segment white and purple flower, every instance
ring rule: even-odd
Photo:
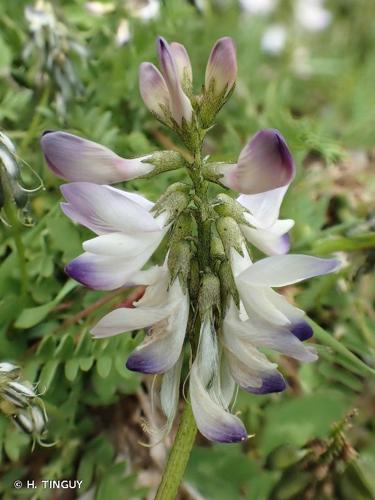
[[[150,173],[154,169],[154,165],[146,161],[153,155],[147,155],[142,157],[131,159],[126,159],[119,156],[106,147],[94,142],[66,132],[58,131],[52,131],[43,133],[41,141],[41,146],[47,163],[52,172],[57,176],[66,180],[91,182],[99,184],[108,184],[117,183],[135,178]]]
[[[252,195],[276,189],[287,185],[292,181],[295,174],[295,168],[293,159],[284,138],[278,130],[272,129],[264,129],[255,134],[243,149],[236,164],[222,164],[215,167],[216,172],[221,175],[220,183],[229,188],[244,194]]]
[[[66,272],[74,279],[86,286],[94,289],[111,290],[124,286],[133,286],[139,284],[148,285],[152,279],[153,270],[141,271],[162,240],[168,229],[165,225],[167,215],[163,213],[155,219],[150,212],[153,204],[140,195],[105,186],[84,182],[77,182],[60,186],[67,203],[62,203],[61,208],[70,219],[83,225],[95,232],[98,236],[83,243],[84,253],[69,263],[66,267]]]
[[[189,312],[189,299],[188,294],[184,293],[178,279],[170,286],[170,274],[164,266],[160,268],[153,268],[154,274],[154,281],[152,285],[147,287],[145,294],[141,299],[133,303],[133,308],[118,308],[103,317],[91,331],[95,338],[107,337],[143,328],[149,328],[145,339],[129,357],[126,365],[128,369],[139,372],[152,374],[163,373],[171,369],[177,362],[180,357],[185,336]]]

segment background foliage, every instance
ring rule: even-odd
[[[372,87],[375,70],[375,4],[370,0],[327,2],[333,23],[319,34],[303,29],[294,18],[295,2],[286,1],[272,13],[260,17],[244,13],[234,1],[206,2],[203,11],[183,0],[163,2],[159,17],[146,22],[128,15],[123,2],[113,2],[114,11],[96,16],[88,12],[83,0],[67,0],[54,3],[58,17],[68,27],[64,45],[71,73],[49,71],[50,80],[42,80],[43,54],[32,39],[24,13],[28,0],[1,0],[0,9],[0,126],[15,143],[21,163],[23,183],[31,187],[37,182],[28,165],[42,177],[45,186],[27,203],[27,224],[21,229],[27,258],[28,294],[22,301],[19,266],[10,229],[0,224],[0,358],[21,364],[24,377],[37,382],[49,415],[48,438],[56,446],[31,450],[31,439],[0,415],[0,495],[4,498],[74,498],[86,493],[87,498],[145,499],[158,480],[166,445],[149,450],[138,443],[147,440],[140,425],[141,417],[151,418],[149,395],[151,381],[126,370],[123,362],[142,336],[142,332],[93,342],[88,333],[89,327],[109,309],[125,300],[124,294],[106,294],[75,285],[64,273],[64,265],[81,252],[81,241],[88,238],[89,231],[74,225],[59,212],[59,182],[44,166],[38,140],[43,130],[64,129],[106,145],[127,158],[171,146],[176,139],[149,115],[138,94],[138,65],[145,60],[155,62],[155,37],[159,34],[186,45],[192,58],[196,90],[203,80],[205,64],[213,42],[222,35],[233,36],[238,48],[239,78],[234,96],[220,114],[206,145],[206,153],[221,159],[235,159],[246,139],[260,127],[273,127],[282,130],[295,156],[299,171],[283,206],[283,215],[297,220],[292,233],[292,251],[325,255],[341,251],[348,263],[339,275],[325,276],[282,291],[304,309],[324,330],[315,329],[320,361],[303,367],[283,358],[278,361],[291,386],[286,393],[274,396],[252,396],[240,392],[236,404],[253,436],[245,445],[210,445],[200,437],[193,453],[182,494],[186,498],[267,500],[272,499],[312,498],[307,490],[318,482],[332,485],[326,498],[375,499],[375,388],[373,375],[375,346],[374,283],[374,160],[375,94]],[[358,411],[344,431],[358,453],[354,472],[329,469],[320,477],[315,466],[300,462],[309,442],[329,439],[332,425],[356,407]],[[14,479],[79,479],[84,481],[80,491],[14,490]],[[284,51],[274,56],[260,49],[265,28],[275,22],[286,25],[288,35]],[[172,173],[150,181],[131,181],[127,186],[155,200],[179,174]],[[119,47],[114,36],[121,19],[128,19],[131,40]],[[307,476],[306,484],[298,486],[302,469]]]

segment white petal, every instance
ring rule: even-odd
[[[157,282],[153,285],[149,286],[141,299],[133,303],[134,308],[122,308],[116,309],[105,316],[99,321],[91,331],[95,337],[110,336],[120,333],[150,326],[164,319],[181,303],[182,299],[178,289],[174,286],[168,291],[169,274],[164,270],[159,268],[156,272],[161,273]]]
[[[163,233],[159,230],[154,232],[134,233],[131,235],[120,233],[111,233],[102,235],[84,242],[83,247],[85,251],[97,254],[124,258],[133,257],[149,248],[152,253],[160,243],[162,238]]]
[[[223,403],[223,396],[217,393],[218,384],[213,380],[219,376],[218,355],[215,333],[211,331],[211,327],[208,322],[201,327],[199,344],[196,357],[192,366],[190,377],[190,395],[193,413],[199,430],[209,440],[220,442],[236,442],[245,440],[247,436],[246,430],[239,418],[229,413]]]
[[[163,38],[159,37],[157,43],[162,73],[169,91],[171,112],[173,117],[179,125],[182,123],[182,119],[184,119],[188,122],[190,122],[192,118],[192,108],[190,100],[185,94],[182,88],[177,69],[173,56],[168,44]]]
[[[154,169],[153,165],[142,161],[148,158],[148,156],[135,159],[126,159],[122,158],[104,146],[96,143],[68,133],[59,131],[45,133],[41,140],[42,149],[49,167],[57,176],[70,181],[84,181],[102,184],[107,184],[119,182],[135,178],[141,176],[150,172]]]
[[[131,331],[148,327],[166,318],[170,312],[171,306],[166,304],[163,308],[118,308],[104,316],[91,330],[91,332],[95,338],[100,338],[112,336],[117,334]]]
[[[145,62],[141,64],[139,71],[139,83],[141,96],[147,108],[161,118],[164,118],[164,110],[170,110],[170,95],[164,78],[159,71],[153,64]]]
[[[164,373],[160,390],[160,406],[167,420],[165,424],[160,428],[151,427],[152,444],[155,444],[159,442],[170,432],[178,409],[181,372],[183,361],[183,354],[182,352],[176,364],[166,372]]]
[[[273,304],[267,295],[268,289],[264,287],[252,287],[245,281],[237,279],[236,284],[242,301],[249,317],[250,317],[255,313],[260,315],[269,321],[278,325],[289,325],[290,323],[286,315]]]
[[[268,257],[257,262],[241,273],[237,280],[247,283],[253,287],[277,287],[284,286],[299,282],[308,278],[333,272],[340,268],[341,263],[336,259],[325,259],[304,255],[295,254],[297,255],[284,255]]]
[[[279,216],[280,207],[285,194],[290,184],[276,189],[252,195],[240,195],[236,200],[241,204],[251,213],[252,217],[251,223],[256,227],[263,228],[267,228],[276,222]]]
[[[271,369],[267,371],[259,371],[250,369],[249,366],[238,360],[238,358],[226,349],[225,354],[227,356],[231,372],[233,377],[240,387],[249,392],[260,395],[269,393],[280,392],[286,389],[286,383],[282,375],[275,369]]]
[[[191,85],[193,76],[192,75],[192,69],[190,59],[185,47],[181,44],[176,42],[172,42],[169,47],[173,57],[177,71],[179,79],[182,85],[184,83],[184,79],[187,78]]]
[[[252,343],[255,347],[260,348],[264,347],[274,350],[303,362],[311,362],[316,360],[317,356],[311,348],[307,347],[286,327],[275,325],[262,318],[254,313],[251,318],[245,321],[240,321],[238,311],[232,301],[232,303],[224,319],[224,331],[229,343],[231,337],[237,337],[245,341]]]
[[[290,246],[290,239],[287,232],[294,224],[294,220],[279,220],[272,225],[269,229],[264,229],[252,228],[245,225],[241,225],[242,232],[246,239],[264,253],[268,255],[278,255],[288,253]]]
[[[61,190],[68,203],[62,205],[63,212],[74,221],[84,225],[98,234],[113,232],[121,232],[130,233],[140,231],[156,231],[161,229],[161,224],[150,214],[148,210],[137,201],[139,196],[129,196],[126,192],[113,188],[85,182],[77,182],[61,186]]]
[[[187,324],[189,313],[189,296],[184,294],[177,279],[170,289],[170,300],[174,305],[168,316],[161,321],[153,324],[150,333],[140,345],[135,350],[128,359],[126,365],[128,369],[145,373],[163,373],[171,369],[180,356],[185,337]]]
[[[86,252],[81,255],[69,263],[65,269],[68,275],[77,281],[90,288],[102,290],[112,290],[127,285],[128,281],[131,281],[134,274],[139,271],[151,256],[155,249],[151,246],[136,254],[125,259],[121,256],[103,255]]]

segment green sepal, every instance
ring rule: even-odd
[[[240,300],[239,293],[236,286],[231,267],[228,261],[226,260],[221,263],[219,270],[219,274],[221,285],[221,295],[222,311],[226,312],[225,311],[228,305],[228,298],[232,297],[238,309],[240,304]]]
[[[232,247],[243,257],[243,246],[245,242],[244,238],[240,229],[236,221],[231,217],[220,217],[216,222],[216,227],[219,235],[223,244],[226,255],[230,260],[230,251]]]
[[[232,198],[224,193],[220,193],[217,197],[213,204],[215,212],[222,217],[230,217],[235,220],[239,224],[244,224],[249,225],[244,215],[246,213],[246,209]]]
[[[188,166],[186,161],[181,154],[175,151],[162,151],[154,153],[149,157],[141,161],[144,163],[153,164],[155,168],[150,172],[138,178],[144,179],[151,178],[162,173],[170,171],[179,169]]]
[[[166,224],[168,224],[175,220],[186,208],[190,202],[190,198],[188,194],[190,190],[189,186],[183,183],[179,182],[171,185],[155,204],[152,210],[156,217],[162,213],[167,211],[168,217]]]
[[[180,283],[185,292],[187,288],[187,282],[189,274],[190,268],[190,262],[192,255],[191,245],[187,240],[182,240],[172,245],[171,245],[168,256],[168,268],[170,272],[171,278],[170,283],[172,284],[178,276],[179,277]]]
[[[202,278],[199,290],[198,303],[200,315],[202,322],[207,315],[213,308],[220,312],[220,282],[219,278],[212,273],[206,273]]]

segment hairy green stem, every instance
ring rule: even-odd
[[[4,201],[3,209],[4,207],[4,212],[10,225],[11,232],[17,252],[19,262],[19,266],[21,287],[21,294],[20,299],[22,303],[26,297],[28,286],[28,277],[25,254],[25,248],[22,239],[20,229],[21,225],[18,216],[18,211],[16,203],[14,199],[11,183],[7,172],[4,166],[0,163],[1,183]]]
[[[174,443],[169,455],[165,470],[155,498],[155,500],[174,500],[176,496],[185,471],[194,442],[197,430],[190,403],[186,403]]]
[[[191,404],[187,402],[184,409],[174,443],[170,452],[166,466],[156,496],[156,500],[173,500],[175,499],[185,471],[194,442],[197,431],[195,420],[192,411]],[[188,170],[189,175],[192,181],[194,192],[194,200],[197,210],[197,219],[196,217],[199,244],[197,247],[197,254],[200,274],[206,273],[210,265],[210,252],[211,230],[210,208],[207,191],[209,186],[202,176],[202,166],[201,143],[193,153],[194,161]],[[200,320],[198,316],[193,323],[190,340],[193,354],[195,354],[197,339],[200,329]],[[197,311],[197,303],[193,309]]]

